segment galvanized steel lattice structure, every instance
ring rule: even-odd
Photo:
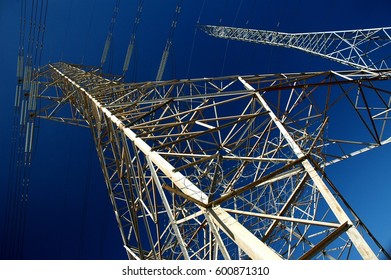
[[[239,76],[126,84],[118,80],[105,78],[97,68],[60,63],[46,65],[34,75],[35,96],[41,99],[41,109],[33,116],[57,121],[90,127],[93,136],[109,194],[124,246],[130,259],[309,259],[390,258],[343,198],[326,174],[324,169],[328,165],[390,142],[390,127],[388,123],[390,107],[390,70],[377,71],[357,70],[339,72],[333,71],[309,73]],[[349,131],[341,131],[340,126],[349,127]]]
[[[372,28],[368,29],[349,30],[322,32],[292,33],[232,27],[207,25],[199,26],[208,35],[220,38],[253,43],[270,45],[296,49],[302,51],[328,59],[356,68],[373,70],[378,69],[386,69],[390,68],[390,55],[385,56],[381,49],[389,47],[391,40],[391,27]]]

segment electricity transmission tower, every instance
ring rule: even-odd
[[[387,47],[391,42],[391,27],[374,28],[370,29],[351,30],[324,32],[294,33],[290,33],[252,29],[221,26],[205,25],[199,27],[206,33],[214,37],[247,42],[292,48],[326,58],[359,69],[388,69],[390,55],[384,56],[382,48]]]
[[[28,192],[29,175],[37,118],[45,119],[90,128],[123,244],[129,259],[360,259],[391,258],[350,206],[327,175],[325,167],[391,142],[390,112],[391,108],[389,56],[385,50],[391,43],[391,27],[328,32],[290,33],[207,25],[200,27],[209,35],[221,38],[297,49],[350,66],[355,70],[272,74],[161,81],[173,42],[173,36],[181,10],[182,0],[178,0],[155,82],[124,83],[123,78],[129,67],[144,1],[138,0],[137,13],[124,64],[122,77],[105,76],[102,72],[110,47],[120,2],[116,0],[99,68],[65,63],[53,63],[39,68],[45,27],[47,2],[33,3],[29,33],[26,28],[26,3],[22,1],[20,45],[17,68],[17,85],[15,99],[15,174],[21,174],[10,187],[10,204],[15,207],[8,214],[6,240],[18,240],[16,250],[22,251]],[[27,53],[23,52],[25,34],[29,34]],[[38,10],[45,13],[36,23]],[[34,45],[39,55],[33,61]],[[14,248],[5,246],[9,252]]]
[[[388,122],[391,102],[389,90],[391,70],[360,70],[244,76],[136,83],[127,84],[115,79],[107,79],[95,68],[55,62],[44,67],[34,74],[35,96],[41,99],[41,109],[33,116],[56,121],[86,126],[91,129],[110,198],[126,252],[130,259],[338,259],[361,258],[365,259],[390,258],[338,191],[326,174],[325,166],[390,142],[391,131]],[[350,129],[341,131],[341,126]]]

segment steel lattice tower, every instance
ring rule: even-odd
[[[391,42],[391,27],[386,27],[366,29],[319,32],[297,33],[291,33],[243,28],[221,26],[205,25],[199,27],[207,34],[214,37],[239,41],[283,47],[296,49],[302,51],[328,59],[332,60],[345,65],[360,69],[367,69],[371,70],[380,69],[388,69],[390,56],[384,56],[382,49],[388,47]]]
[[[115,79],[110,80],[101,75],[99,69],[63,63],[48,64],[36,73],[33,80],[35,92],[30,95],[41,99],[42,106],[35,116],[56,121],[88,126],[92,132],[110,198],[127,254],[130,259],[344,259],[356,258],[371,259],[390,257],[372,235],[340,194],[325,172],[325,166],[390,142],[390,128],[387,124],[391,105],[390,92],[384,89],[390,85],[390,70],[376,71],[358,70],[287,74],[277,74],[152,82],[127,84]],[[352,129],[347,133],[337,128],[348,124]],[[344,119],[341,112],[350,117]]]

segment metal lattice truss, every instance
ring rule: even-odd
[[[370,29],[351,30],[324,32],[298,33],[289,33],[242,28],[206,25],[200,26],[200,28],[209,35],[220,38],[277,46],[296,49],[332,60],[355,68],[372,70],[379,69],[388,69],[390,60],[391,27],[374,28]],[[384,47],[388,47],[388,51],[384,52]]]
[[[83,118],[91,129],[122,239],[129,258],[136,259],[342,259],[358,258],[371,259],[389,257],[348,205],[326,175],[324,169],[326,165],[389,142],[391,133],[388,123],[390,110],[389,71],[378,72],[356,71],[244,76],[128,84],[108,80],[98,75],[98,71],[62,63],[46,65],[39,74],[39,95],[42,105],[39,117],[80,124]]]

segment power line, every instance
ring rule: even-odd
[[[96,6],[96,0],[94,0],[91,11],[88,27],[86,38],[84,44],[83,54],[82,57],[81,64],[84,64],[84,54],[86,51],[87,43],[90,36],[92,24],[92,21]]]
[[[139,0],[137,9],[137,13],[135,19],[132,32],[131,35],[130,41],[128,46],[126,56],[124,61],[123,70],[123,77],[124,77],[128,69],[131,57],[132,57],[132,55],[136,40],[136,35],[139,24],[141,20],[141,16],[143,7],[143,4],[144,0]]]
[[[221,71],[221,75],[223,75],[225,67],[226,59],[228,51],[229,44],[229,40],[227,40],[226,43],[225,51],[224,54],[222,67]],[[237,9],[235,17],[233,23],[233,25],[234,27],[237,20],[237,18],[243,2],[243,0],[241,0]]]
[[[109,29],[105,43],[101,59],[101,67],[102,69],[104,64],[105,64],[108,52],[109,51],[112,38],[118,12],[119,10],[120,0],[116,0],[113,12],[112,17],[110,24]]]
[[[64,51],[67,41],[68,35],[69,25],[71,14],[72,9],[73,5],[73,0],[70,3],[67,17],[66,24],[65,34],[63,43],[62,48],[60,60],[63,60],[64,56]]]
[[[11,136],[11,152],[9,164],[8,181],[6,203],[5,212],[4,210],[5,216],[3,230],[3,235],[1,249],[2,256],[8,256],[9,237],[11,236],[10,230],[11,216],[13,216],[15,208],[14,206],[15,198],[15,184],[16,160],[18,136],[19,111],[23,79],[24,50],[24,41],[26,21],[26,0],[21,1],[20,18],[19,41],[17,64],[17,74],[16,72],[17,82],[15,96],[12,131]]]
[[[15,234],[15,215],[17,218],[17,212],[20,207],[18,198],[20,189],[20,186],[17,174],[19,173],[19,161],[17,160],[19,156],[19,150],[21,138],[19,137],[20,129],[19,119],[20,121],[21,104],[24,77],[24,66],[25,62],[24,51],[24,41],[26,22],[26,1],[21,1],[20,20],[19,47],[17,63],[17,83],[15,95],[14,112],[14,120],[11,139],[11,151],[9,171],[7,199],[6,202],[5,221],[3,231],[2,255],[7,258],[12,258],[12,249],[14,244],[10,242]]]
[[[206,0],[204,0],[201,8],[200,11],[199,17],[198,17],[196,25],[194,31],[193,39],[192,43],[192,47],[191,48],[189,62],[186,77],[190,78],[189,77],[189,75],[192,62],[194,50],[196,38],[198,28],[198,24],[199,25],[202,13],[203,13],[206,2]]]
[[[161,80],[164,73],[167,61],[169,55],[170,49],[172,46],[172,42],[174,34],[176,28],[179,15],[181,11],[182,0],[178,0],[175,10],[174,16],[171,24],[169,33],[163,53],[157,74],[156,78],[156,82]]]
[[[11,140],[11,150],[8,179],[8,188],[7,192],[5,216],[3,231],[3,237],[1,249],[2,256],[9,259],[20,259],[23,255],[25,229],[27,212],[28,192],[30,181],[30,171],[32,156],[33,141],[35,134],[34,130],[37,126],[34,118],[29,117],[35,113],[36,107],[36,100],[38,89],[38,83],[34,81],[33,71],[39,67],[43,46],[48,0],[35,0],[31,1],[31,7],[25,0],[21,1],[20,18],[19,45],[16,76],[17,80],[15,95],[13,124]],[[29,23],[27,27],[27,20]]]

